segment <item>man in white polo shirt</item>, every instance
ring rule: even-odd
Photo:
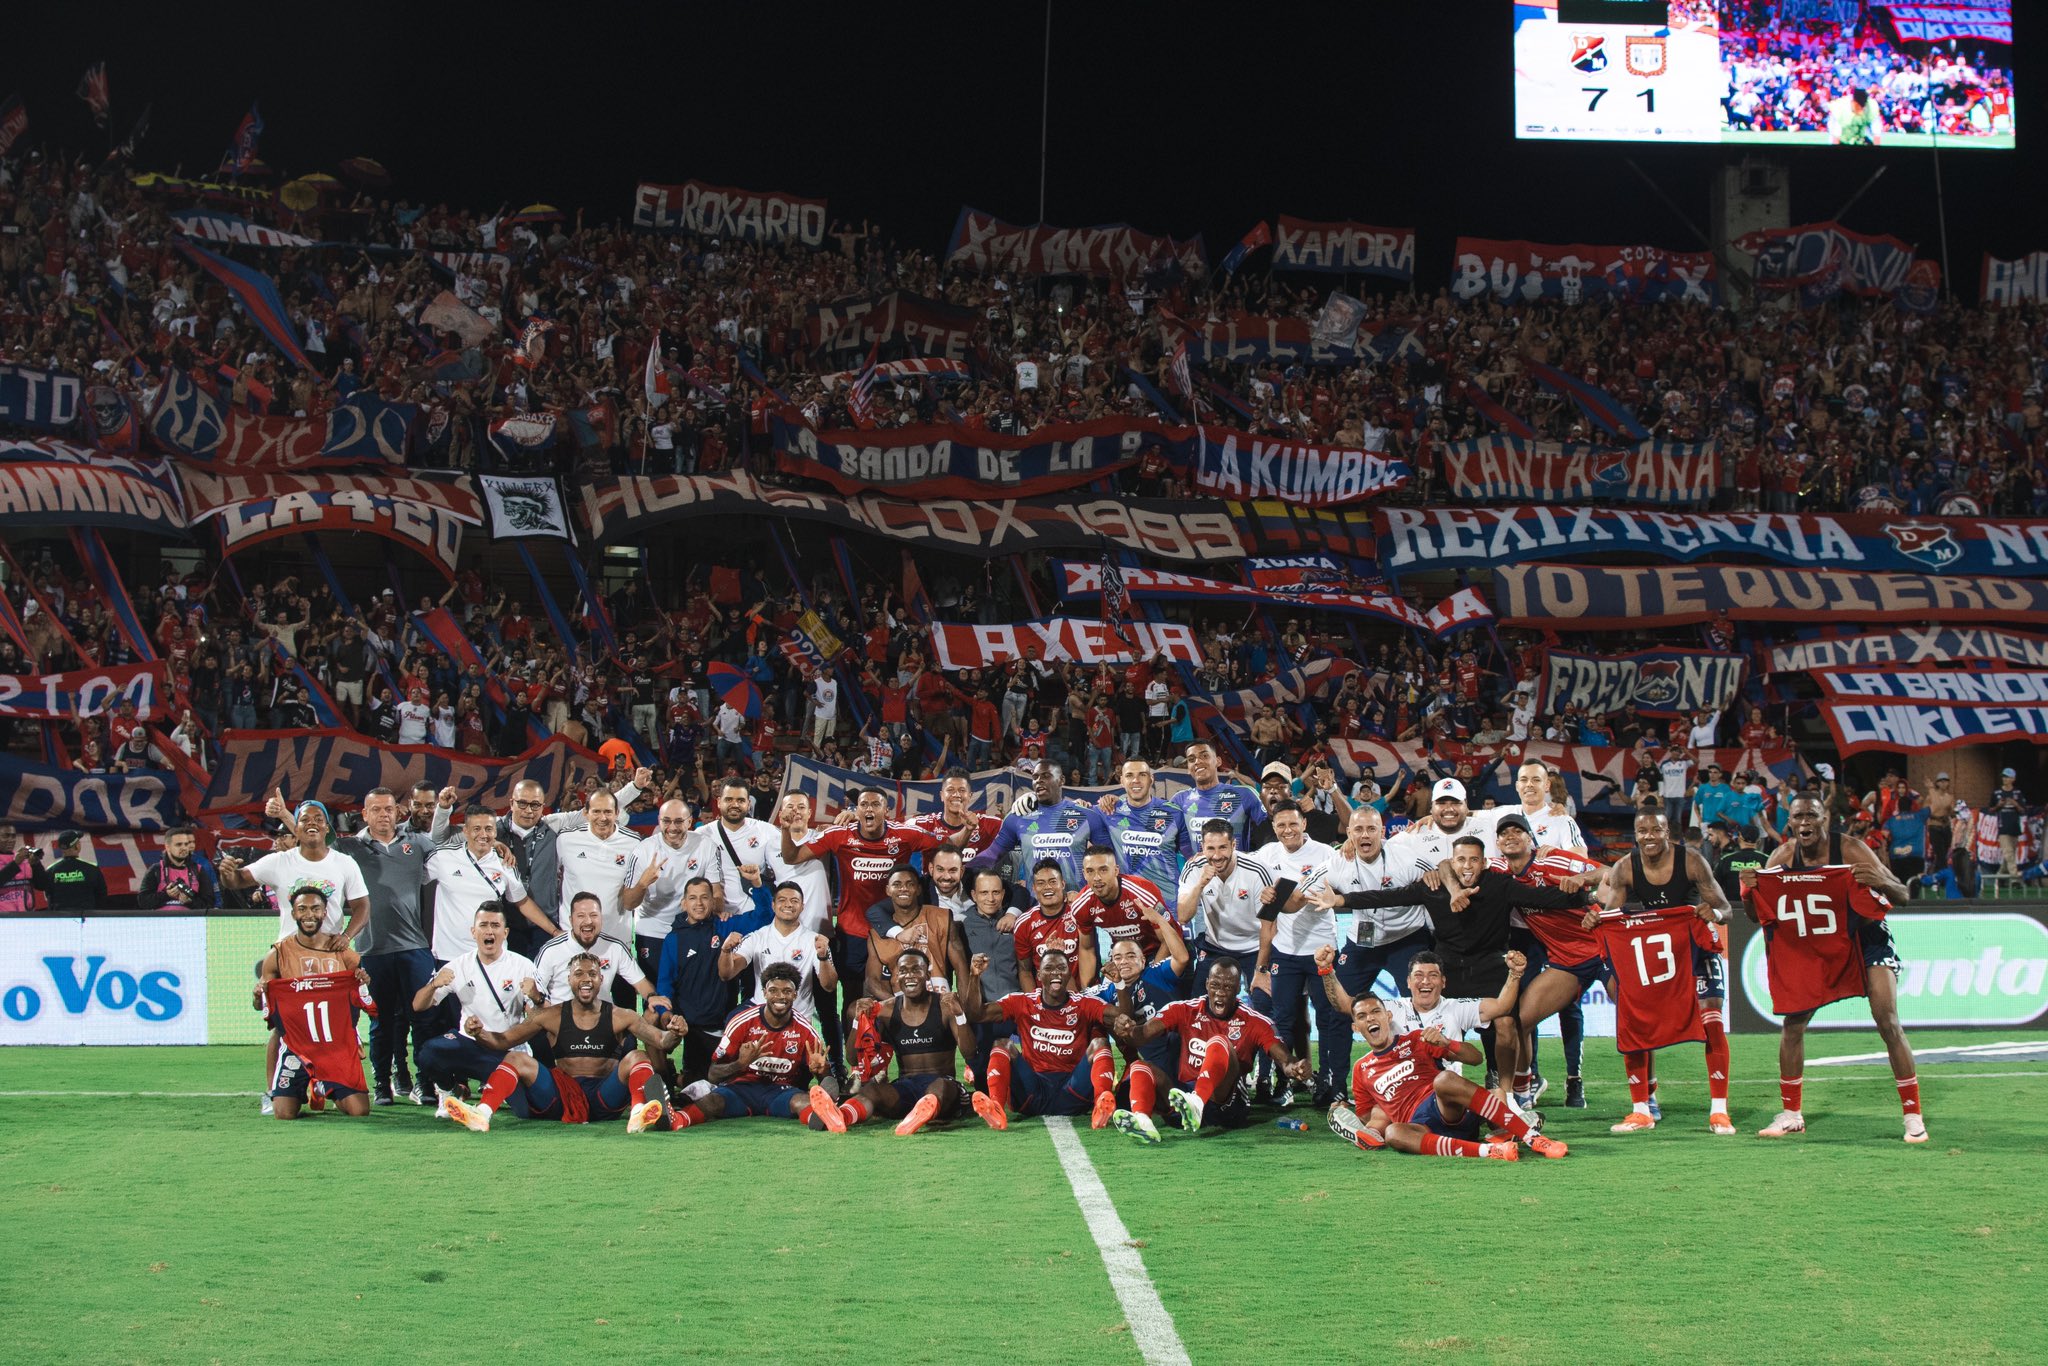
[[[1268,992],[1275,1032],[1292,1050],[1298,1023],[1305,1043],[1306,1026],[1302,1016],[1304,996],[1316,1014],[1321,1050],[1314,1103],[1325,1108],[1341,1094],[1342,1082],[1329,1079],[1350,1069],[1350,1041],[1347,1022],[1320,991],[1310,991],[1316,974],[1315,950],[1337,945],[1335,912],[1306,899],[1305,891],[1326,875],[1335,853],[1328,845],[1306,837],[1306,818],[1292,798],[1268,806],[1274,840],[1249,856],[1265,865],[1273,880],[1260,911],[1260,949],[1254,987]],[[1282,1104],[1291,1102],[1291,1085],[1282,1094]]]
[[[550,937],[559,932],[555,924],[531,898],[514,868],[496,850],[496,816],[482,805],[471,805],[464,813],[461,842],[438,850],[426,860],[422,878],[436,887],[430,943],[433,958],[443,967],[473,950],[474,940],[471,930],[477,909],[485,904],[502,902]]]
[[[750,903],[751,887],[770,875],[771,856],[780,852],[782,832],[778,826],[752,816],[752,794],[743,779],[728,778],[719,786],[716,820],[699,827],[697,834],[715,840],[721,853],[725,914],[745,910]],[[753,869],[755,876],[749,880],[746,869]]]
[[[1442,778],[1432,788],[1432,808],[1428,818],[1413,822],[1387,841],[1389,846],[1414,855],[1431,869],[1449,859],[1453,841],[1468,834],[1482,840],[1488,859],[1497,852],[1493,837],[1493,828],[1499,812],[1472,813],[1467,804],[1467,792],[1462,782],[1454,778]]]
[[[627,866],[627,879],[620,891],[622,909],[633,913],[634,946],[641,975],[652,978],[658,974],[661,948],[682,908],[683,890],[692,879],[703,877],[719,886],[721,879],[722,852],[708,828],[692,831],[690,805],[678,798],[663,803],[657,812],[658,832],[638,842]]]
[[[415,1012],[424,1016],[452,996],[460,1003],[460,1014],[478,1019],[486,1030],[502,1033],[519,1023],[539,1001],[535,963],[505,948],[509,928],[503,906],[485,903],[472,914],[473,949],[443,965],[412,999]],[[456,1028],[424,1042],[418,1051],[422,1080],[444,1093],[459,1090],[469,1079],[486,1080],[504,1056],[487,1049],[462,1031],[459,1017]],[[522,1043],[518,1051],[531,1051]]]
[[[620,829],[618,800],[611,793],[601,791],[591,794],[586,805],[587,829],[564,832],[555,844],[562,877],[561,904],[570,905],[578,895],[588,894],[596,896],[602,913],[601,934],[630,947],[635,937],[631,917],[623,903],[622,894],[640,840]],[[631,998],[619,1000],[615,989],[614,1003],[631,1009]]]

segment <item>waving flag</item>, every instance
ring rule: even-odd
[[[1130,597],[1120,565],[1111,551],[1105,549],[1101,565],[1100,617],[1103,623],[1119,640],[1127,640],[1126,625],[1129,619]]]
[[[224,286],[252,321],[273,343],[287,360],[299,368],[309,370],[313,368],[300,346],[295,329],[272,280],[260,272],[181,239],[177,248]]]
[[[1467,381],[1464,392],[1466,397],[1481,414],[1498,429],[1520,438],[1535,439],[1536,433],[1528,423],[1489,395],[1474,382]]]
[[[1224,273],[1235,272],[1250,252],[1273,241],[1271,226],[1267,221],[1262,220],[1253,226],[1220,263],[1219,270]]]
[[[873,406],[872,395],[878,381],[878,358],[879,336],[871,346],[869,356],[861,372],[854,382],[848,402],[849,411],[857,423],[864,425],[870,421]]]
[[[5,156],[27,128],[28,120],[26,111],[20,96],[16,94],[0,102],[0,156]]]
[[[1425,614],[1425,620],[1430,631],[1441,638],[1474,626],[1489,625],[1494,621],[1495,615],[1490,605],[1478,589],[1468,587],[1460,590],[1445,599]]]
[[[1189,357],[1186,342],[1184,337],[1177,345],[1171,361],[1170,373],[1177,391],[1192,402],[1195,396]]]
[[[1608,391],[1545,364],[1530,362],[1527,367],[1530,374],[1546,389],[1571,398],[1592,422],[1609,433],[1639,441],[1650,440],[1650,434],[1630,409]]]
[[[236,174],[247,172],[256,161],[259,141],[265,127],[256,103],[252,102],[251,108],[238,125],[225,162],[226,167]]]
[[[109,161],[117,159],[127,161],[132,160],[140,143],[148,135],[153,104],[146,104],[144,109],[134,122],[126,139],[109,154]]]
[[[666,400],[669,388],[667,377],[661,365],[661,333],[656,330],[648,354],[644,378],[644,391],[650,409],[659,408]]]
[[[102,128],[107,128],[110,120],[110,88],[104,62],[97,62],[88,67],[81,78],[76,93],[92,110],[95,123]]]

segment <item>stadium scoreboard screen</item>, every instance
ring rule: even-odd
[[[1516,134],[1525,139],[1717,143],[1745,145],[1898,146],[2010,149],[2015,145],[2012,5],[1884,0],[1513,0]]]

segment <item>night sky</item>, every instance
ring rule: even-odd
[[[108,61],[117,135],[153,100],[152,130],[137,163],[147,169],[211,170],[253,98],[267,123],[261,155],[289,173],[328,170],[348,155],[375,156],[394,172],[394,195],[484,208],[542,200],[604,220],[625,216],[636,180],[689,180],[826,197],[834,217],[869,216],[898,241],[941,248],[963,202],[1020,223],[1036,217],[1044,10],[1041,6],[694,6],[608,6],[585,42],[566,6],[549,23],[433,6],[278,8],[266,31],[245,7],[139,11],[83,5],[15,6],[0,63],[0,94],[24,94],[32,139],[104,151],[106,142],[73,90],[89,61]],[[1511,24],[1507,0],[1380,0],[1330,7],[1231,8],[1055,3],[1052,30],[1048,221],[1067,226],[1119,221],[1180,236],[1203,232],[1213,261],[1257,218],[1282,213],[1420,228],[1418,283],[1433,290],[1446,281],[1456,234],[1699,248],[1685,218],[1707,229],[1709,181],[1736,149],[1519,143],[1512,138]],[[2034,31],[2019,14],[2019,152],[1944,152],[1951,258],[1962,294],[1975,297],[1979,254],[2048,248],[2041,212],[2048,148]],[[1844,220],[1856,230],[1894,233],[1938,255],[1933,159],[1928,152],[1807,148],[1775,152],[1793,168],[1794,222],[1830,217],[1878,165],[1890,168]],[[1624,162],[1647,171],[1685,216],[1660,203]],[[321,15],[317,36],[299,14]]]

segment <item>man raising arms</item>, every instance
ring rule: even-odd
[[[720,978],[729,982],[751,968],[758,975],[772,964],[786,964],[799,974],[799,991],[794,1007],[797,1016],[815,1029],[814,1003],[820,987],[826,996],[836,988],[838,980],[828,936],[803,929],[804,900],[801,889],[788,881],[774,887],[771,903],[773,921],[744,935],[728,932],[719,950],[718,971]],[[767,997],[758,989],[753,1004],[764,1005]]]
[[[1855,915],[1853,929],[1872,1020],[1884,1042],[1902,1105],[1905,1142],[1917,1144],[1927,1142],[1914,1055],[1898,1017],[1897,1003],[1898,956],[1885,920]],[[1792,799],[1788,811],[1788,838],[1769,858],[1764,871],[1798,872],[1826,867],[1847,867],[1854,886],[1877,893],[1894,903],[1907,897],[1906,889],[1866,846],[1829,831],[1825,809],[1818,796],[1803,794]],[[1759,1135],[1776,1138],[1805,1131],[1801,1106],[1805,1033],[1813,1011],[1786,1013],[1780,1039],[1781,1112]],[[1784,934],[1788,922],[1777,905],[1767,905],[1756,873],[1744,873],[1745,908],[1771,935]],[[1848,896],[1839,896],[1830,912],[1849,917]],[[1795,925],[1800,934],[1806,933],[1805,905]]]
[[[479,1102],[475,1106],[450,1096],[444,1108],[449,1118],[476,1132],[488,1132],[495,1110],[522,1087],[527,1117],[577,1124],[607,1121],[629,1110],[628,1133],[641,1132],[667,1118],[664,1100],[647,1096],[649,1082],[659,1082],[647,1048],[666,1054],[681,1044],[681,1032],[659,1029],[637,1014],[602,999],[603,968],[595,956],[581,952],[568,963],[569,1000],[540,1008],[506,1032],[490,1030],[475,1016],[465,1022],[465,1029],[483,1048],[506,1055],[491,1074]],[[529,1053],[513,1050],[543,1033],[549,1040],[554,1066],[545,1072]],[[626,1033],[644,1045],[619,1057],[619,1040]]]
[[[1106,1127],[1115,1108],[1113,1060],[1099,1031],[1113,1007],[1094,997],[1075,997],[1069,993],[1070,961],[1062,949],[1047,946],[1038,959],[1038,987],[984,1002],[979,981],[989,962],[979,954],[971,961],[964,996],[966,1018],[973,1024],[1006,1019],[1017,1025],[1017,1039],[998,1041],[989,1054],[987,1091],[974,1094],[974,1109],[992,1129],[1007,1129],[1010,1108],[1024,1115],[1091,1115],[1092,1128]]]

